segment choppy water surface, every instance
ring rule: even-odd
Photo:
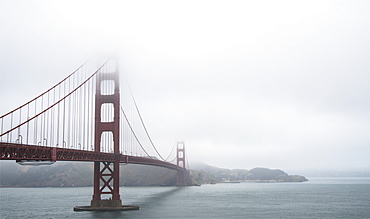
[[[370,218],[370,178],[310,178],[310,181],[302,183],[249,183],[205,185],[198,187],[127,187],[121,188],[121,197],[124,205],[140,205],[140,210],[136,211],[114,212],[73,212],[73,206],[89,205],[92,194],[92,188],[88,187],[56,188],[0,188],[0,212],[1,218]]]

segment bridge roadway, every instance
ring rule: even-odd
[[[115,160],[115,156],[120,156],[120,163],[150,165],[162,167],[180,171],[184,171],[184,169],[174,164],[167,162],[155,159],[144,157],[133,156],[125,155],[120,154],[116,155],[112,153],[107,153],[91,151],[71,149],[53,147],[30,145],[11,143],[0,142],[0,160],[24,160],[47,161],[88,161],[86,162],[101,161],[112,162]]]

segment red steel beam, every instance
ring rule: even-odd
[[[91,151],[80,150],[61,148],[30,145],[11,143],[0,142],[0,160],[27,160],[50,161],[81,161],[92,162],[96,161],[103,162],[115,162],[115,154],[111,153],[106,153]],[[137,164],[148,165],[163,167],[180,171],[184,171],[184,169],[174,164],[150,158],[125,155],[118,155],[121,163]],[[54,159],[53,156],[53,150],[54,152]]]

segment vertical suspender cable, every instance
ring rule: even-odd
[[[62,127],[62,146],[64,149],[65,145],[65,128],[66,122],[65,118],[66,108],[65,104],[66,106],[66,99],[64,99],[63,102],[63,115],[62,124],[63,122]],[[63,96],[65,96],[66,86],[66,82],[64,85],[63,93],[64,92]]]
[[[75,106],[76,107],[75,101],[76,97],[75,99],[76,94],[74,91],[73,94],[71,96],[72,100],[71,107],[72,111],[71,112],[71,120],[72,124],[71,128],[72,132],[71,131],[72,139],[72,143],[71,147],[75,148],[75,122],[76,110]],[[72,85],[72,89],[74,89],[75,85],[75,76],[73,79]]]
[[[75,147],[76,149],[80,149],[79,138],[79,121],[80,113],[79,96],[79,91],[78,89],[75,93],[75,101],[76,113],[75,118],[76,116],[75,123]],[[76,85],[80,84],[79,83],[79,75],[81,74],[77,74],[76,77]]]
[[[133,136],[134,136],[141,148],[147,156],[150,156],[146,151],[139,140],[132,127],[122,107],[122,106],[120,107],[126,121],[130,129]]]
[[[45,118],[44,122],[45,126],[44,130],[43,143],[44,145],[44,141],[46,138],[45,145],[46,146],[47,146],[48,138],[48,126],[49,120],[48,122],[49,118],[48,120],[49,111],[47,111],[44,113],[45,115],[44,119]],[[49,91],[47,94],[47,100],[46,107],[44,108],[48,108],[49,104]]]
[[[50,131],[49,127],[50,123],[50,110],[47,110],[45,113],[45,119],[46,117],[45,122],[46,122],[45,129],[45,137],[44,135],[45,146],[48,146],[49,144],[50,139],[49,138]],[[50,92],[48,92],[48,97],[46,107],[47,109],[49,106],[49,97]]]
[[[36,146],[37,142],[37,122],[38,118],[36,117],[34,121],[34,143]],[[35,100],[35,114],[37,114],[37,100]]]
[[[46,107],[46,102],[44,103],[43,99],[46,93],[48,93],[48,98],[50,98],[50,94],[51,90],[54,90],[54,95],[57,86],[59,86],[72,76],[77,70],[70,74],[65,78],[54,86],[38,96],[17,108],[1,116],[0,115],[1,123],[1,127],[0,140],[2,141],[6,134],[7,142],[12,142],[13,137],[17,137],[17,139],[20,143],[24,139],[30,143],[38,144],[39,143],[45,142],[44,139],[54,138],[55,130],[55,126],[54,122],[55,118],[54,109],[48,106]],[[19,124],[16,124],[13,128],[13,117],[16,118],[19,116]],[[31,103],[35,104],[35,111],[33,115],[30,109],[32,107]],[[4,132],[4,128],[7,128],[9,119],[10,119],[10,125],[9,129]],[[38,99],[42,99],[41,105],[37,106]],[[37,112],[45,111],[45,114],[42,115]],[[86,62],[77,69],[79,69],[87,63]],[[48,99],[48,104],[50,104],[50,99]],[[32,140],[31,134],[35,138]],[[14,131],[14,135],[19,135],[17,136],[12,136]],[[23,119],[26,117],[27,115],[27,119]],[[36,111],[39,109],[41,111]],[[52,109],[49,111],[47,110]]]
[[[71,112],[71,99],[72,95],[68,97],[68,111],[67,118],[68,116],[67,120],[68,122],[66,130],[67,137],[66,146],[67,147],[69,148],[70,146],[70,127],[71,129],[70,125],[71,121],[70,122]],[[71,78],[69,81],[68,88],[69,86],[68,90],[68,94],[71,90]]]
[[[90,83],[92,82],[88,83],[87,92],[87,147],[89,151],[90,148]]]
[[[85,99],[86,95],[86,86],[85,84],[82,90],[82,99],[81,103],[83,100],[82,109],[82,128],[81,126],[82,130],[82,143],[81,141],[83,149],[85,149],[86,145],[85,144],[85,134],[86,130],[85,127],[86,119],[85,114],[86,110],[85,112],[86,98]],[[85,74],[83,74],[83,78],[85,78]],[[85,73],[85,71],[82,72]]]
[[[12,133],[11,131],[7,136],[7,142],[9,142],[9,136],[11,141]],[[12,127],[13,113],[12,111],[11,115],[11,119],[10,126],[12,129]]]
[[[82,120],[83,110],[83,104],[82,106],[83,100],[83,93],[84,85],[79,91],[79,101],[78,99],[80,109],[79,116],[79,140],[80,150],[82,150],[84,146],[83,143],[83,128],[82,124],[83,118]],[[83,75],[82,76],[83,72],[84,71],[80,72],[80,76],[79,85],[82,81]]]
[[[50,143],[49,143],[52,148],[54,145],[54,117],[55,117],[54,114],[54,108],[53,106],[50,110],[50,123],[51,121],[50,126]],[[55,103],[55,90],[53,90],[52,103]]]
[[[44,123],[45,119],[44,118],[44,114],[40,115],[41,122],[40,120],[41,125],[40,136],[41,137],[40,141],[40,145],[42,145],[43,141],[44,133],[44,128],[45,124]],[[42,112],[44,108],[43,107],[43,97],[45,96],[42,96],[41,106],[41,110]]]
[[[30,143],[28,142],[29,136],[29,121],[27,124],[27,129],[26,140],[26,144]],[[29,118],[29,103],[27,106],[27,121]]]
[[[56,135],[57,139],[57,144],[58,146],[60,142],[59,142],[60,126],[60,104],[58,104],[57,117],[57,137]],[[59,91],[58,100],[60,99],[61,87],[60,85],[59,87]]]
[[[19,112],[19,124],[20,124],[22,120],[21,119],[22,111],[22,107]],[[21,127],[19,127],[18,130],[18,134],[17,138],[19,139],[20,137],[20,133],[21,135],[20,130]],[[20,139],[19,142],[17,143],[20,143]]]
[[[3,133],[3,128],[4,118],[0,118],[1,120],[1,133]],[[0,140],[2,143],[2,136],[0,136]]]
[[[46,142],[50,142],[51,139],[49,139],[49,131],[50,133],[49,129],[50,131],[49,125],[51,125],[50,122],[51,118],[50,120],[51,109],[47,111],[46,112],[47,119],[46,134],[46,140],[47,138]],[[48,92],[48,99],[47,108],[48,108],[50,104],[49,100],[50,102],[50,92]]]

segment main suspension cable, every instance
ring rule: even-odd
[[[167,161],[169,159],[172,154],[172,151],[173,153],[175,146],[176,148],[176,142],[175,142],[172,148],[170,153],[166,159],[164,160]],[[171,160],[170,162],[172,162]],[[176,160],[176,157],[175,158]]]
[[[120,106],[122,112],[129,127],[132,133],[140,146],[147,156],[150,157],[150,156],[144,148],[138,138],[131,125],[124,111],[122,106]]]
[[[131,89],[128,85],[130,93],[134,103],[135,107],[140,119],[142,125],[149,140],[152,146],[160,158],[164,161],[168,160],[166,159],[164,159],[158,151],[153,142],[151,138],[143,121],[142,117],[140,113],[134,97]]]
[[[0,134],[0,137],[5,135],[22,126],[25,124],[41,115],[61,102],[65,99],[70,96],[72,96],[72,94],[86,83],[98,73],[105,65],[108,61],[107,60],[104,64],[89,77],[78,86],[65,96],[63,98],[51,105],[47,108],[43,110],[39,113],[32,117],[27,119],[26,121],[16,126],[5,132]],[[43,99],[43,97],[41,94],[39,97],[41,96]],[[34,99],[34,100],[38,98],[38,97]],[[5,114],[8,115],[9,113]],[[48,92],[50,90],[49,88]],[[25,106],[24,104],[23,106]]]
[[[2,118],[20,109],[41,97],[45,94],[47,93],[58,86],[59,85],[68,79],[83,67],[89,60],[88,60],[84,63],[78,68],[70,74],[65,78],[55,85],[49,89],[33,99],[24,104],[13,110],[1,116],[0,118]]]

